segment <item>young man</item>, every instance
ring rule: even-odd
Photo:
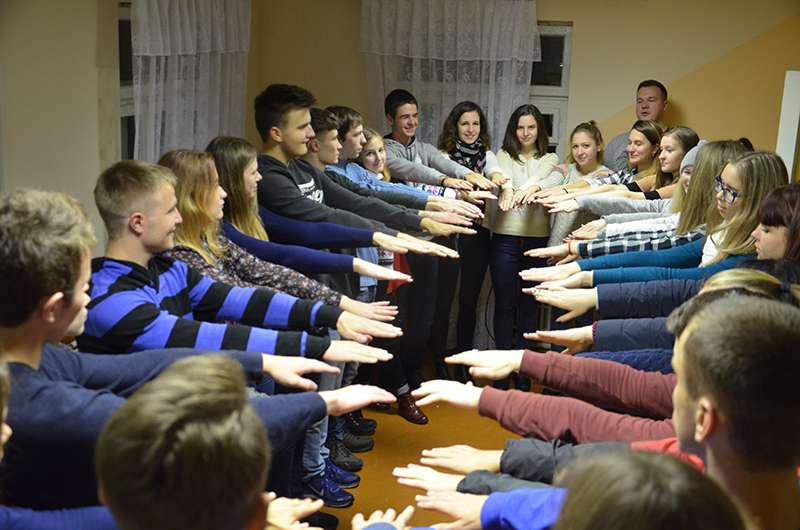
[[[258,200],[260,205],[280,215],[291,218],[309,221],[327,221],[352,227],[381,231],[394,236],[398,234],[397,230],[428,230],[437,235],[448,235],[454,233],[471,233],[468,229],[419,218],[409,219],[393,210],[394,216],[387,216],[386,211],[376,210],[373,203],[334,184],[320,170],[301,158],[308,153],[308,143],[315,135],[311,124],[310,109],[316,101],[308,91],[296,86],[275,84],[266,88],[255,100],[255,111],[256,125],[263,142],[261,154],[258,158],[259,172],[263,178],[258,184]]]
[[[667,90],[663,84],[658,81],[650,79],[641,82],[637,87],[636,100],[636,112],[637,120],[647,120],[656,122],[665,131],[667,126],[664,121],[664,113],[669,105],[667,98]],[[627,150],[629,130],[614,137],[607,143],[604,153],[604,165],[615,172],[619,171],[625,168],[627,157]]]
[[[109,235],[105,258],[94,260],[89,311],[85,333],[77,340],[81,349],[89,352],[124,353],[148,348],[181,347],[255,349],[264,353],[315,357],[333,361],[364,360],[368,362],[387,356],[373,349],[350,342],[331,341],[326,337],[311,336],[304,332],[276,331],[262,328],[304,328],[319,326],[336,328],[344,338],[365,342],[372,336],[397,336],[399,329],[347,313],[338,308],[307,300],[302,300],[266,289],[241,289],[213,281],[180,262],[153,254],[172,248],[175,228],[181,221],[174,190],[175,176],[168,168],[134,161],[116,163],[101,174],[94,191],[96,203]],[[235,321],[246,325],[223,324],[219,321]]]
[[[57,193],[22,189],[0,199],[0,290],[5,300],[15,300],[0,307],[0,361],[8,362],[13,384],[8,404],[8,422],[14,433],[7,445],[3,479],[4,499],[13,505],[39,509],[54,509],[98,504],[93,462],[94,446],[104,423],[127,397],[177,359],[204,353],[186,349],[155,350],[120,356],[80,354],[52,345],[64,337],[82,334],[89,304],[90,253],[95,241],[91,223],[81,205],[73,198]],[[328,414],[342,414],[366,405],[370,399],[392,401],[391,394],[362,387],[363,398],[348,390],[318,394],[310,392],[251,400],[269,434],[274,451],[285,449],[302,436],[308,426]],[[309,372],[336,372],[330,366],[315,360],[267,355],[252,351],[227,353],[241,364],[244,372],[254,383],[267,374],[282,384],[313,390],[314,384],[300,376]]]
[[[121,530],[149,530],[161,528],[191,528],[195,530],[262,530],[266,525],[296,524],[297,520],[319,509],[320,502],[279,500],[271,505],[274,495],[262,492],[272,459],[267,435],[255,409],[249,404],[245,394],[246,382],[236,361],[223,357],[209,356],[179,360],[140,389],[111,417],[98,440],[96,461],[100,498],[109,508]]]
[[[668,324],[677,337],[673,362],[677,381],[673,393],[673,419],[680,449],[701,459],[708,475],[723,487],[740,510],[748,530],[792,530],[800,527],[800,486],[797,481],[800,461],[800,388],[796,383],[800,368],[797,346],[800,342],[800,310],[785,303],[748,296],[714,301],[693,315],[673,313]],[[521,517],[509,527],[530,529],[529,501],[551,495],[546,488],[491,495],[487,498],[453,493],[431,496],[418,504],[452,514],[462,508],[464,517],[475,519],[475,513],[485,526],[502,513]]]

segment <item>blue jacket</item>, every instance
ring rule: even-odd
[[[603,318],[613,318],[666,317],[677,307],[698,293],[702,286],[703,280],[662,280],[660,281],[602,284],[597,286],[598,311]]]
[[[752,254],[731,256],[717,263],[700,268],[704,240],[698,240],[679,247],[657,251],[643,251],[603,256],[577,262],[582,271],[593,271],[593,285],[675,279],[704,279],[720,271],[732,268],[739,262],[752,257]]]

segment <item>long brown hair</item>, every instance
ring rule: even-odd
[[[534,158],[540,158],[546,154],[549,146],[549,139],[543,116],[537,107],[531,104],[524,104],[515,109],[510,118],[506,129],[502,149],[509,154],[511,159],[515,161],[522,161],[521,156],[521,145],[516,133],[520,118],[524,116],[533,116],[537,124],[537,139],[534,148]]]
[[[437,148],[442,151],[447,152],[451,151],[455,146],[459,139],[458,132],[458,122],[463,114],[469,112],[474,112],[478,113],[481,129],[478,137],[482,140],[483,146],[486,150],[491,149],[491,138],[483,111],[478,104],[471,101],[462,101],[453,108],[447,117],[444,123],[442,132],[439,137],[437,143]]]
[[[656,148],[650,168],[643,171],[637,171],[634,180],[637,181],[650,176],[656,174],[660,167],[658,158],[660,151],[660,141],[663,133],[661,127],[656,123],[652,121],[642,120],[637,120],[632,127],[631,131],[635,130],[643,134],[649,143]],[[633,167],[630,163],[630,155],[628,155],[626,163],[628,167]]]
[[[219,183],[227,194],[223,210],[223,219],[235,227],[239,232],[257,239],[268,240],[267,234],[260,218],[257,214],[258,206],[256,197],[249,197],[244,187],[244,172],[257,158],[257,149],[246,140],[233,137],[217,137],[211,141],[205,151],[212,156],[219,176]]]

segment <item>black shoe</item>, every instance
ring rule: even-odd
[[[514,381],[515,389],[526,392],[530,391],[531,387],[531,382],[529,378],[515,374],[511,374]]]
[[[353,434],[360,436],[368,436],[374,434],[377,423],[375,420],[368,419],[363,417],[360,410],[354,412],[348,413],[343,416],[347,427]]]
[[[340,468],[346,471],[353,472],[359,470],[363,467],[363,460],[356,456],[345,446],[343,441],[333,436],[328,436],[325,444],[330,452],[330,460]]]
[[[492,386],[497,389],[503,390],[507,390],[509,389],[510,381],[510,377],[507,377],[502,379],[494,381],[493,385]]]
[[[350,451],[354,453],[369,452],[374,446],[374,440],[371,438],[357,436],[349,431],[345,425],[344,431],[343,442],[345,447]]]
[[[453,370],[455,379],[459,382],[465,384],[469,382],[474,383],[474,379],[469,372],[469,367],[462,365],[455,365]]]
[[[415,390],[419,388],[423,382],[426,382],[426,380],[419,370],[418,370],[404,374],[406,379],[406,380],[411,390]]]
[[[316,527],[321,528],[324,530],[336,530],[340,520],[332,514],[325,513],[320,511],[313,514],[307,517],[300,519],[300,522],[308,523],[309,527]]]
[[[436,378],[442,380],[453,380],[453,377],[446,363],[442,359],[438,359],[434,361],[435,371]]]

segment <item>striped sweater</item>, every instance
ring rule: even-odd
[[[309,300],[303,300],[267,289],[250,289],[230,286],[214,281],[182,263],[166,257],[153,257],[146,269],[135,263],[104,258],[93,259],[90,293],[91,297],[84,333],[77,339],[81,351],[99,353],[125,353],[147,349],[182,347],[212,349],[254,350],[269,354],[296,355],[319,358],[331,344],[329,338],[312,336],[304,332],[282,331],[260,328],[307,328],[313,326],[334,327],[343,310]],[[244,325],[219,323],[217,322],[239,322]]]

